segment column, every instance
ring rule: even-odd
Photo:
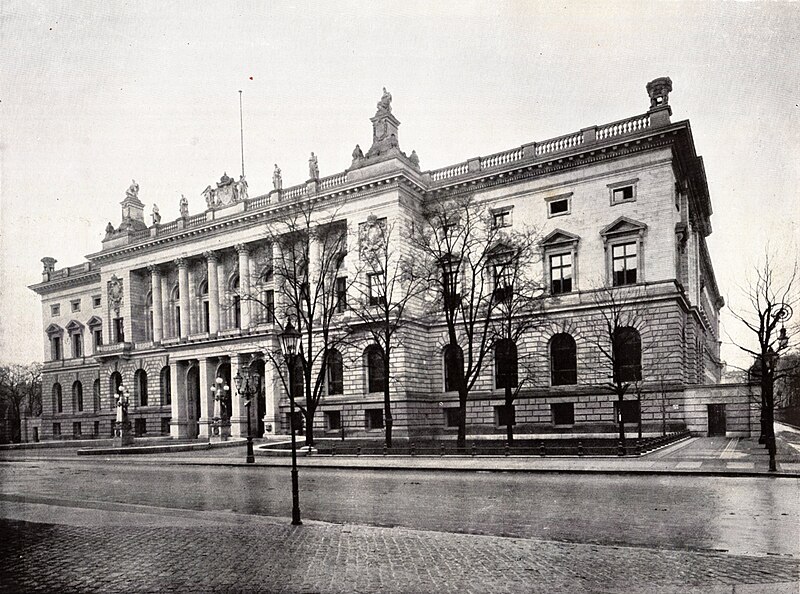
[[[201,409],[199,423],[199,436],[203,438],[208,438],[211,434],[211,426],[214,408],[213,400],[214,396],[210,389],[215,380],[215,365],[207,358],[200,358],[199,363],[200,401]]]
[[[281,248],[277,239],[271,243],[273,274],[274,300],[274,316],[276,320],[282,324],[285,324],[285,313],[284,309],[285,303],[284,292],[284,277],[283,279],[284,266]]]
[[[218,279],[218,264],[216,252],[208,251],[204,253],[207,262],[207,278],[209,305],[209,332],[212,336],[218,333],[220,328],[220,307]]]
[[[169,306],[170,297],[168,279],[165,275],[161,277],[161,295],[162,317],[162,322],[163,336],[172,336],[172,327],[170,323],[171,317]]]
[[[152,313],[153,319],[153,341],[158,344],[163,338],[163,314],[161,276],[160,269],[155,264],[148,267],[151,274]]]
[[[178,268],[180,303],[180,337],[184,338],[188,337],[190,330],[190,308],[189,293],[188,270],[186,258],[178,258],[174,261]]]
[[[172,399],[171,404],[171,418],[170,427],[171,437],[176,438],[184,438],[188,437],[188,414],[187,403],[186,366],[184,362],[172,362],[170,365],[170,378]]]
[[[317,285],[320,280],[321,268],[320,242],[313,233],[308,239],[308,282],[310,295],[314,295],[316,290]],[[331,254],[325,254],[325,257],[330,258]]]
[[[230,353],[231,387],[232,392],[230,417],[231,427],[231,437],[246,437],[247,433],[247,419],[245,415],[243,400],[237,390],[234,379],[240,370],[240,356],[236,353]]]
[[[242,330],[248,330],[250,327],[250,297],[249,250],[246,245],[242,244],[235,245],[238,255],[239,285],[241,326]]]
[[[218,297],[221,301],[226,295],[226,281],[224,264],[221,262],[217,262],[217,275]],[[224,312],[220,312],[220,330],[229,328],[230,326],[227,320],[230,319],[230,307],[228,307],[229,304],[226,300],[225,304],[226,306]]]
[[[263,419],[265,430],[265,435],[273,435],[279,433],[278,404],[281,394],[282,386],[273,363],[268,359],[265,365],[264,380],[265,410]],[[275,343],[273,338],[273,342],[270,346],[274,351]]]

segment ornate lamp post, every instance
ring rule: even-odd
[[[250,416],[252,399],[258,393],[258,376],[252,373],[251,369],[247,366],[244,378],[238,370],[234,379],[239,396],[245,400],[245,405],[247,413],[247,446],[246,463],[255,463],[253,447]]]
[[[290,421],[292,464],[291,476],[292,480],[292,525],[301,525],[299,502],[298,474],[297,467],[295,425],[295,403],[294,384],[295,364],[300,333],[294,327],[289,319],[283,332],[279,335],[281,347],[288,369],[289,379]]]
[[[130,401],[128,389],[122,383],[118,388],[117,403],[116,401],[117,410],[115,426],[114,442],[115,446],[123,446],[133,444],[133,439],[131,432],[130,424],[127,413]]]
[[[225,433],[221,428],[223,424],[223,416],[222,411],[227,394],[231,388],[225,383],[223,378],[217,377],[214,385],[211,386],[211,391],[214,395],[213,428],[213,435],[218,436],[223,440],[227,439]]]
[[[781,304],[774,316],[775,322],[781,322],[781,327],[777,339],[777,350],[767,344],[766,378],[762,377],[762,418],[765,422],[765,440],[769,455],[769,471],[777,471],[776,458],[776,446],[774,428],[774,409],[775,405],[774,390],[775,374],[781,351],[787,348],[789,342],[784,323],[791,318],[793,313],[792,308],[787,304]]]

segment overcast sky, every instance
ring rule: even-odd
[[[59,267],[83,263],[85,255],[99,250],[107,221],[120,224],[120,201],[134,178],[148,214],[156,202],[165,221],[177,218],[180,194],[186,194],[192,214],[204,210],[201,191],[225,172],[236,177],[240,171],[239,90],[243,90],[245,165],[251,196],[270,191],[273,162],[282,166],[286,187],[306,180],[308,153],[316,151],[322,177],[348,168],[353,145],[370,146],[372,116],[384,85],[393,95],[393,113],[400,119],[400,148],[418,153],[425,170],[646,112],[649,103],[644,84],[658,76],[671,76],[673,121],[690,119],[698,153],[704,157],[714,212],[709,246],[720,290],[733,305],[745,271],[763,254],[767,241],[784,261],[793,258],[800,244],[800,144],[799,3],[635,2],[344,2],[315,4],[298,2],[107,2],[5,1],[0,4],[0,36],[2,40],[0,166],[0,360],[26,361],[42,359],[42,323],[39,297],[25,287],[41,280],[41,257],[56,256]],[[723,359],[742,362],[734,348],[723,348]],[[722,323],[734,336],[742,336],[726,315]]]

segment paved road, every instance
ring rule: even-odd
[[[670,476],[603,476],[460,473],[436,474],[429,472],[301,469],[300,481],[302,517],[331,522],[405,527],[418,529],[553,540],[576,543],[716,551],[742,555],[789,555],[800,558],[800,500],[800,481],[794,479]],[[289,473],[285,468],[247,467],[241,468],[146,465],[129,459],[108,461],[58,460],[35,462],[0,462],[0,492],[4,499],[37,501],[31,494],[73,502],[102,501],[196,510],[225,510],[245,514],[286,517],[290,515]]]

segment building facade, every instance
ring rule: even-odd
[[[618,413],[641,420],[647,428],[703,425],[706,403],[697,396],[698,387],[720,382],[718,315],[722,305],[705,239],[711,232],[711,206],[702,158],[696,154],[689,121],[671,122],[670,79],[657,79],[647,86],[651,106],[644,114],[435,170],[421,171],[417,155],[399,150],[399,122],[391,112],[391,95],[384,93],[372,122],[374,141],[365,155],[357,145],[350,169],[321,179],[313,152],[307,182],[284,189],[277,165],[271,192],[250,198],[244,177],[237,182],[226,175],[204,192],[208,209],[191,215],[183,198],[180,219],[162,224],[156,210],[148,226],[135,181],[124,196],[120,226],[108,225],[101,249],[79,265],[56,270],[54,258],[44,258],[43,281],[30,287],[42,297],[44,360],[42,438],[111,436],[119,385],[127,387],[132,398],[129,413],[137,436],[207,437],[211,434],[216,377],[232,387],[224,404],[233,436],[246,434],[246,410],[231,381],[246,366],[261,378],[251,418],[256,436],[288,432],[288,397],[268,351],[276,347],[284,285],[277,278],[273,264],[281,256],[274,226],[312,203],[320,224],[334,215],[348,242],[338,264],[337,279],[359,276],[358,228],[372,217],[390,222],[415,220],[429,200],[468,195],[490,213],[495,225],[514,227],[528,222],[539,228],[540,274],[545,293],[536,329],[520,339],[515,348],[529,356],[534,371],[516,400],[517,433],[613,431]],[[446,435],[454,433],[456,396],[448,383],[443,322],[410,310],[404,338],[389,361],[395,435]],[[314,422],[316,435],[379,435],[383,397],[368,332],[356,333],[337,351]],[[619,412],[596,339],[604,324],[608,290],[637,310],[635,362],[641,403]],[[503,433],[503,390],[498,387],[497,361],[489,357],[466,403],[468,434]],[[729,406],[728,431],[748,432],[748,421],[740,420]],[[333,326],[352,322],[347,306],[339,306]],[[353,300],[346,281],[337,285],[342,303]],[[321,250],[311,242],[307,265],[313,268]]]

